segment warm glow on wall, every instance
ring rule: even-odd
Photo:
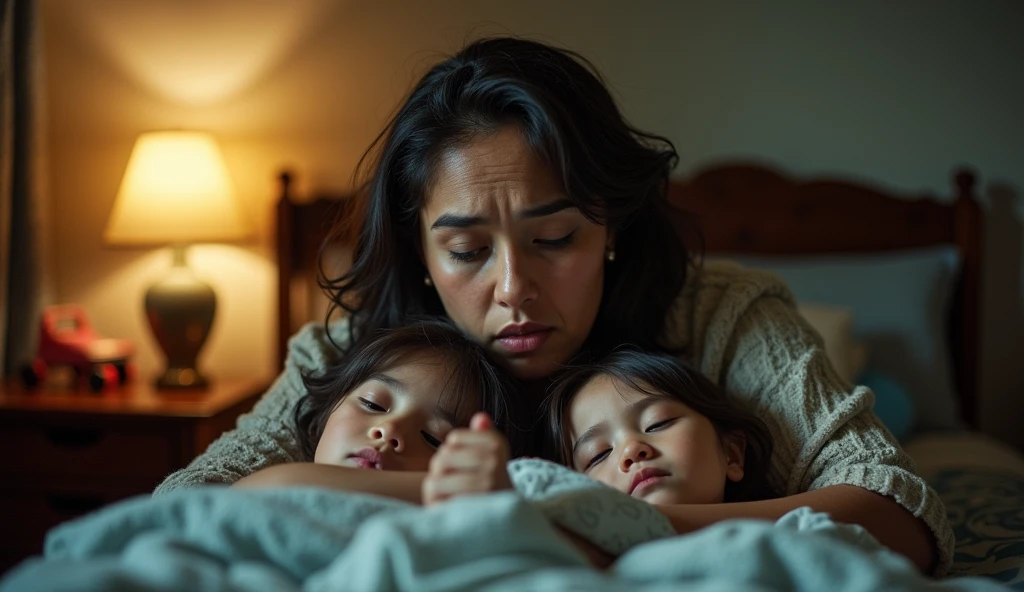
[[[215,2],[200,2],[113,0],[92,0],[88,2],[63,2],[59,9],[73,11],[89,35],[106,49],[110,56],[135,79],[163,98],[182,104],[207,105],[226,100],[247,89],[274,67],[332,4],[321,0],[301,0],[254,2],[247,0],[223,0]]]

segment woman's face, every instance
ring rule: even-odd
[[[426,268],[449,317],[468,335],[489,349],[522,380],[547,376],[577,353],[592,328],[602,297],[605,254],[612,240],[605,226],[588,221],[572,203],[557,179],[529,149],[517,128],[508,127],[476,139],[444,156],[420,213],[421,240]]]

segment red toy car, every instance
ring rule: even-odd
[[[69,366],[73,368],[78,382],[97,392],[109,385],[124,384],[134,370],[128,361],[135,351],[134,343],[126,339],[102,338],[96,335],[83,308],[75,303],[47,307],[43,312],[40,330],[40,338],[37,355],[30,366],[24,368],[21,374],[27,388],[33,388],[45,379],[48,369],[53,366]]]

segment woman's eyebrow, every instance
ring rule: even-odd
[[[544,217],[569,209],[578,207],[572,201],[566,198],[561,198],[553,201],[528,208],[518,213],[515,217],[520,219]],[[487,218],[480,216],[465,216],[456,214],[446,213],[438,217],[431,226],[431,230],[442,228],[465,228],[485,223]]]
[[[431,230],[435,230],[441,228],[465,228],[482,224],[487,220],[483,217],[479,216],[463,216],[447,213],[439,216],[431,226]]]
[[[576,208],[577,206],[570,200],[566,198],[562,198],[543,204],[537,205],[522,211],[517,216],[517,218],[534,218],[547,216],[568,209]]]

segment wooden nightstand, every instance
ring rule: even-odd
[[[119,389],[95,395],[87,391],[58,390],[44,387],[29,393],[15,380],[0,384],[0,567],[0,572],[27,556],[41,553],[45,532],[57,524],[122,498],[149,493],[170,473],[185,466],[223,432],[233,428],[236,418],[250,409],[269,384],[264,380],[218,380],[205,390],[157,391],[149,381],[133,380]]]

